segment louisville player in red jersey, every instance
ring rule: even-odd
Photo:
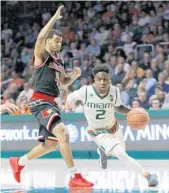
[[[55,150],[58,142],[63,159],[65,160],[66,164],[70,171],[70,176],[71,176],[69,184],[70,187],[92,187],[93,183],[90,182],[83,178],[74,165],[69,143],[69,135],[67,130],[65,126],[62,121],[58,107],[55,99],[59,96],[59,90],[58,86],[59,84],[66,87],[73,83],[81,74],[79,68],[74,68],[74,72],[70,77],[66,76],[64,69],[64,63],[62,58],[59,53],[61,48],[62,42],[62,34],[60,31],[52,29],[56,21],[62,18],[60,13],[64,6],[59,6],[56,12],[53,16],[43,28],[40,32],[36,41],[34,52],[35,57],[34,60],[34,74],[35,80],[34,87],[34,91],[33,95],[29,104],[30,110],[37,120],[39,124],[39,141],[42,143],[33,148],[31,151],[21,157],[15,157],[10,158],[10,164],[13,170],[14,176],[17,182],[20,182],[20,178],[21,172],[28,160],[35,159],[43,155]]]

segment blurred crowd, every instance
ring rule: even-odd
[[[96,2],[92,1],[84,1],[80,2],[62,2],[65,7],[62,14],[63,18],[55,23],[54,28],[61,30],[63,34],[63,44],[61,52],[65,62],[66,72],[68,74],[72,73],[74,67],[80,67],[83,75],[70,87],[66,90],[60,87],[60,96],[58,99],[59,108],[64,112],[68,112],[65,102],[67,95],[74,90],[79,88],[84,85],[89,85],[93,83],[92,71],[92,67],[100,63],[106,63],[110,65],[112,69],[112,84],[120,88],[123,103],[134,108],[141,106],[146,109],[154,109],[169,108],[169,2],[144,1],[140,2],[121,2],[123,1],[114,2],[100,1]],[[29,114],[28,102],[33,92],[33,82],[34,82],[32,61],[34,44],[40,30],[48,21],[55,12],[59,4],[58,2],[27,2],[7,1],[2,3],[1,55],[1,103],[11,102],[17,105],[22,110],[15,114]],[[83,108],[79,102],[74,109],[72,106],[72,111],[78,112],[82,112]]]

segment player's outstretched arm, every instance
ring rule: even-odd
[[[121,114],[125,114],[129,113],[132,109],[127,107],[124,105],[120,105],[119,107],[115,107],[115,111],[121,113]]]
[[[57,20],[61,19],[63,17],[60,14],[62,9],[63,9],[64,6],[62,5],[60,6],[59,7],[56,12],[44,27],[43,27],[38,36],[35,44],[35,49],[34,51],[35,57],[41,58],[45,51],[45,41],[48,34],[52,28],[56,21]]]
[[[73,74],[70,76],[66,76],[66,73],[65,75],[64,71],[60,73],[59,81],[60,83],[63,87],[67,87],[71,85],[79,76],[80,78],[81,72],[80,68],[76,67]]]
[[[86,85],[80,88],[81,89],[76,90],[69,94],[66,100],[66,106],[68,110],[73,111],[74,107],[75,109],[76,103],[77,101],[81,101],[82,104],[85,104],[86,100],[87,87]]]

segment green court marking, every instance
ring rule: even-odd
[[[169,151],[127,151],[128,154],[132,157],[136,159],[149,160],[157,159],[158,160],[169,160]],[[90,151],[84,150],[86,151],[73,151],[73,155],[74,159],[98,159],[98,155],[96,151]],[[19,151],[15,150],[17,151],[1,151],[1,158],[17,157],[19,157],[23,155],[29,151],[21,150],[23,151]],[[60,152],[58,151],[54,151],[56,152],[52,152],[40,158],[41,159],[60,159],[62,158]],[[112,157],[108,159],[116,159]]]

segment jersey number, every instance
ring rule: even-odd
[[[96,119],[105,119],[105,116],[104,116],[106,112],[105,110],[96,110],[97,115],[96,113]]]

